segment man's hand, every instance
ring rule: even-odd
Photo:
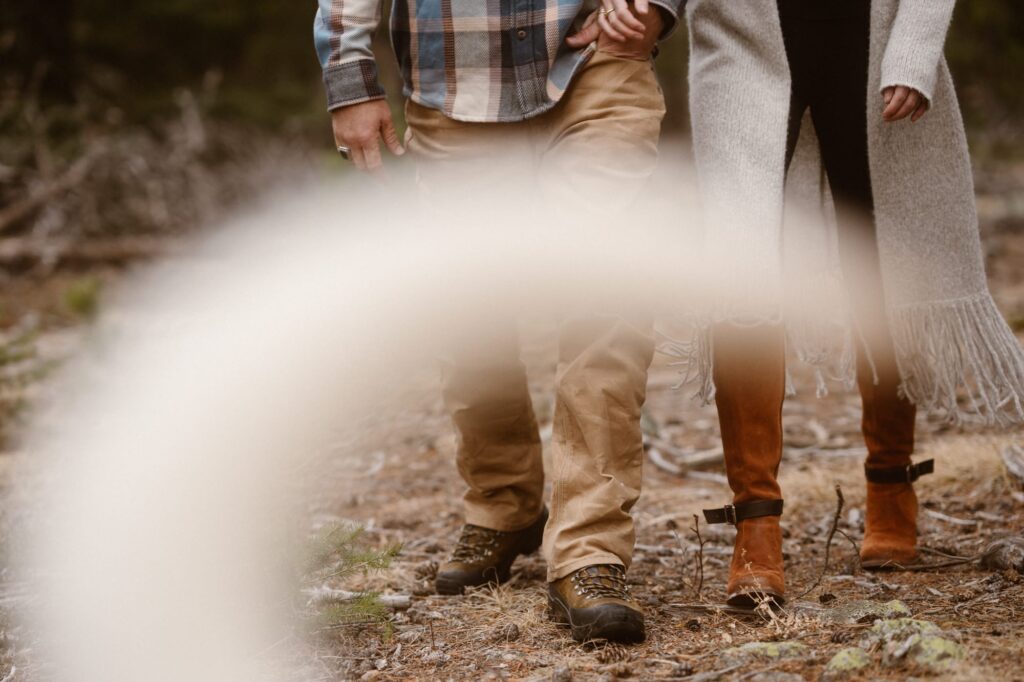
[[[381,99],[342,107],[332,111],[332,125],[336,144],[351,149],[350,158],[359,169],[374,172],[381,170],[383,166],[379,144],[381,137],[390,150],[396,155],[403,155],[405,150],[400,143],[387,102]]]
[[[894,122],[905,118],[910,114],[912,122],[916,122],[927,112],[929,105],[928,100],[919,92],[912,88],[904,86],[891,86],[883,89],[883,97],[885,104],[882,116],[885,121]]]
[[[649,59],[664,27],[661,12],[655,8],[651,8],[648,0],[637,0],[631,7],[623,0],[602,0],[604,7],[603,12],[595,12],[587,20],[579,32],[568,37],[566,42],[571,47],[579,49],[596,40],[600,51],[607,52],[616,56],[640,60]],[[638,27],[635,31],[627,26]]]

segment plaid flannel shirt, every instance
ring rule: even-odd
[[[394,0],[390,22],[391,41],[401,70],[405,96],[422,105],[440,110],[450,118],[463,121],[517,121],[546,112],[558,102],[577,72],[595,50],[593,46],[576,51],[565,45],[564,40],[596,6],[596,0]],[[327,92],[328,110],[384,97],[370,43],[381,19],[381,0],[320,0],[314,24],[314,38]],[[667,20],[663,38],[676,27],[681,0],[653,0]]]

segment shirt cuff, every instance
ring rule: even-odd
[[[679,25],[679,8],[685,4],[685,0],[651,0],[650,4],[657,7],[662,13],[664,26],[661,34],[658,40],[665,40],[673,34]]]
[[[323,78],[327,97],[328,111],[341,107],[384,98],[385,93],[378,80],[376,63],[371,59],[361,59],[356,61],[331,66],[323,70]]]

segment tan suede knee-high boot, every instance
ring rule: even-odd
[[[733,505],[703,512],[709,523],[733,523],[737,530],[727,589],[729,605],[751,607],[766,599],[782,604],[785,592],[781,530],[779,522],[783,504],[777,476],[782,450],[781,410],[785,391],[785,333],[781,326],[742,327],[720,325],[713,330],[715,386],[728,479],[734,494]]]
[[[912,563],[917,559],[917,525],[918,504],[913,484],[920,475],[933,472],[934,462],[930,460],[915,465],[910,461],[913,451],[916,407],[898,394],[899,375],[894,361],[887,352],[874,357],[877,373],[877,384],[868,359],[862,351],[858,360],[858,381],[863,403],[862,429],[868,451],[865,471],[867,482],[867,497],[864,540],[860,551],[863,568],[894,568]]]

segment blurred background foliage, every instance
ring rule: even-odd
[[[205,115],[266,129],[299,132],[313,141],[329,138],[317,63],[312,49],[311,24],[316,3],[281,0],[138,0],[129,3],[107,0],[0,0],[0,73],[6,94],[38,99],[49,105],[90,105],[90,110],[105,122],[146,124],[177,111],[176,89],[215,94],[203,100]],[[1019,78],[1024,66],[1024,3],[1019,0],[962,0],[958,6],[947,50],[972,131],[997,130],[1003,147],[1018,148],[1018,131],[1024,111],[1024,92]],[[672,114],[666,121],[667,133],[686,131],[686,34],[684,26],[663,47],[657,63]],[[394,67],[387,58],[381,60],[385,80],[396,105],[399,94]],[[386,30],[381,30],[378,54],[387,55]]]

